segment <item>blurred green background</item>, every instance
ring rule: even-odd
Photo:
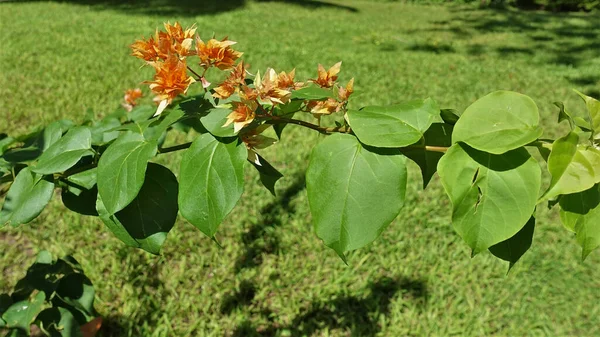
[[[59,192],[37,220],[21,227],[0,230],[0,292],[9,291],[41,248],[59,255],[72,253],[82,264],[97,290],[96,307],[105,319],[101,336],[596,336],[600,335],[600,252],[593,252],[584,263],[573,235],[563,228],[556,213],[540,206],[533,247],[507,276],[507,265],[486,253],[471,259],[469,250],[450,226],[450,207],[437,177],[424,192],[417,165],[410,165],[408,196],[403,212],[373,245],[350,254],[348,267],[313,235],[303,176],[310,151],[322,136],[290,126],[285,139],[262,154],[286,176],[278,185],[275,199],[258,182],[258,174],[248,169],[244,197],[217,233],[222,249],[181,218],[169,235],[161,258],[123,246],[97,219],[76,215],[61,205]],[[81,122],[89,112],[99,116],[115,111],[126,88],[139,87],[153,72],[129,55],[128,45],[136,39],[150,35],[166,21],[179,21],[185,27],[195,23],[202,38],[229,36],[254,71],[272,67],[279,71],[296,68],[299,79],[314,78],[318,62],[328,67],[342,60],[341,83],[355,76],[358,95],[350,103],[355,107],[431,97],[443,107],[463,110],[478,98],[496,89],[514,90],[531,96],[538,104],[547,136],[556,136],[565,130],[554,126],[558,111],[551,102],[564,101],[571,110],[583,114],[584,106],[572,88],[600,97],[600,15],[592,13],[559,13],[483,8],[476,5],[422,4],[382,1],[257,1],[231,0],[123,2],[118,1],[0,2],[0,132],[16,135],[63,117]],[[159,158],[177,173],[180,152]]]

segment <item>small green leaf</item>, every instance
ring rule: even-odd
[[[593,129],[593,133],[594,139],[598,139],[600,134],[600,101],[599,101],[576,90],[575,91],[584,101],[586,105],[588,111],[588,115],[591,123],[591,128]]]
[[[146,140],[152,142],[156,142],[170,126],[182,119],[185,115],[183,111],[179,109],[172,109],[162,113],[160,117],[153,119],[151,125],[150,123],[143,133]]]
[[[459,115],[457,111],[453,109],[441,109],[440,111],[440,115],[444,123],[451,125],[455,125],[456,123],[459,119]]]
[[[147,163],[157,153],[157,147],[156,143],[146,141],[142,135],[134,133],[125,133],[109,146],[99,160],[97,173],[98,187],[99,194],[109,214],[113,214],[127,206],[135,198],[143,184]]]
[[[29,168],[25,168],[20,171],[8,192],[1,211],[0,212],[0,226],[7,224],[14,226],[21,224],[25,224],[36,218],[42,211],[51,199],[53,193],[54,185],[50,177],[41,177],[43,176],[33,173]]]
[[[464,142],[476,149],[494,154],[501,154],[528,144],[541,136],[543,132],[539,125],[539,116],[538,109],[534,101],[527,96],[515,92],[505,91],[496,91],[481,98],[468,107],[455,125],[453,136],[453,143]]]
[[[40,157],[37,164],[32,170],[37,173],[44,174],[51,174],[65,171],[74,165],[84,156],[93,154],[91,147],[91,133],[88,127],[77,127],[70,130],[61,138],[48,148]]]
[[[571,130],[575,130],[575,123],[571,115],[566,109],[563,103],[561,102],[554,102],[553,104],[559,108],[558,123],[559,123],[565,120],[568,121]]]
[[[364,108],[360,110],[351,110],[347,112],[348,122],[352,129],[362,143],[370,146],[391,148],[404,147],[418,142],[426,131],[434,121],[439,120],[440,111],[436,102],[429,98],[425,100],[416,100],[392,106],[382,107],[373,106]]]
[[[129,120],[136,122],[141,122],[145,121],[149,119],[153,116],[156,111],[156,106],[146,105],[139,105],[135,107],[125,116],[127,116]]]
[[[93,168],[74,174],[67,177],[67,181],[71,182],[77,185],[89,190],[96,184],[97,180],[97,168]]]
[[[113,118],[109,117],[104,119],[90,128],[92,138],[91,143],[94,145],[101,145],[106,144],[116,139],[119,135],[119,131],[114,131],[121,126],[121,122],[117,118]]]
[[[426,146],[439,147],[451,147],[452,125],[441,123],[434,123],[424,134],[420,144],[407,148],[401,149],[402,153],[415,162],[421,169],[423,180],[423,188],[425,188],[437,170],[437,165],[439,161],[443,156],[443,152],[434,151],[426,149]]]
[[[227,117],[231,112],[231,110],[223,108],[210,109],[207,115],[200,118],[200,120],[205,129],[209,131],[213,136],[218,137],[231,137],[237,135],[235,134],[233,124],[231,124],[226,127],[223,126],[227,121]]]
[[[374,241],[399,213],[404,203],[407,179],[406,158],[396,149],[378,149],[364,147],[355,136],[344,134],[335,134],[329,136],[315,147],[311,153],[309,166],[306,175],[306,183],[310,208],[317,236],[323,240],[325,245],[335,250],[340,257],[344,258],[344,253],[364,246]]]
[[[52,123],[45,128],[44,129],[40,138],[38,147],[45,151],[62,137],[62,132],[63,132],[62,128],[61,123],[57,121]]]
[[[256,153],[256,161],[251,161],[249,160],[259,173],[261,182],[272,194],[275,197],[275,185],[277,181],[283,177],[283,175],[261,156]]]
[[[2,318],[6,323],[6,328],[17,328],[25,331],[29,333],[31,324],[32,324],[37,316],[42,310],[46,297],[44,292],[39,292],[30,299],[25,300],[14,303],[2,314]]]
[[[596,184],[591,188],[581,192],[563,195],[559,198],[560,212],[560,217],[565,227],[574,232],[577,222],[581,216],[587,215],[591,210],[596,208],[600,203],[600,184]]]
[[[552,150],[548,159],[548,170],[552,176],[551,183],[544,195],[541,198],[539,202],[553,198],[561,194],[567,194],[580,192],[588,189],[594,185],[596,181],[594,165],[600,163],[600,155],[597,150],[578,147],[579,136],[571,131],[567,136],[557,139],[552,146]],[[598,176],[600,181],[600,168]]]
[[[533,238],[535,226],[535,217],[532,216],[522,229],[518,231],[515,235],[508,239],[499,243],[489,247],[489,251],[495,256],[501,259],[509,262],[509,272],[516,263],[527,251],[531,246]]]
[[[438,163],[438,172],[443,185],[453,204],[452,221],[454,228],[472,249],[474,255],[514,236],[527,222],[534,211],[541,183],[541,170],[537,163],[523,147],[500,155],[491,154],[476,150],[464,144],[460,143],[452,146]]]
[[[98,198],[96,207],[100,217],[104,223],[113,233],[119,239],[129,246],[140,248],[152,254],[159,254],[160,250],[166,239],[168,233],[172,228],[176,220],[178,211],[177,198],[179,185],[175,176],[170,170],[158,164],[150,163],[146,171],[142,186],[136,198],[126,207],[112,216],[106,209],[102,197]]]
[[[291,98],[293,100],[325,100],[329,98],[334,98],[332,89],[327,89],[314,86],[308,87],[292,91]]]
[[[96,311],[94,308],[94,301],[95,291],[93,286],[88,277],[81,273],[71,273],[61,278],[56,289],[56,295],[61,301],[70,306],[85,317],[80,323],[82,324],[96,317]]]
[[[217,140],[210,134],[203,134],[194,141],[189,149],[185,151],[181,162],[180,177],[181,186],[178,197],[181,214],[191,223],[208,236],[213,238],[218,226],[231,211],[243,193],[244,185],[244,175],[243,171],[247,156],[247,148],[242,144],[238,144],[238,138],[233,138]]]

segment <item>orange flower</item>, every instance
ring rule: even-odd
[[[331,67],[329,70],[325,71],[325,69],[320,63],[318,66],[318,78],[310,81],[317,84],[323,88],[331,88],[334,84],[338,77],[337,75],[340,71],[342,62],[340,61]]]
[[[246,69],[244,66],[243,62],[240,62],[231,72],[228,78],[220,85],[214,89],[215,91],[212,97],[223,99],[230,97],[236,90],[239,90],[239,86],[243,85],[245,83],[246,73]]]
[[[277,84],[278,88],[283,89],[287,89],[296,90],[302,87],[304,84],[300,82],[294,82],[295,74],[295,69],[294,69],[289,73],[287,74],[284,72],[279,73],[277,81]]]
[[[136,101],[137,99],[142,97],[142,93],[141,89],[137,88],[135,89],[129,89],[125,91],[124,99],[124,103],[122,103],[122,105],[129,113],[137,103]]]
[[[177,21],[173,26],[169,22],[164,24],[166,30],[168,35],[172,40],[172,49],[180,55],[183,56],[189,56],[189,51],[191,48],[196,30],[195,24],[184,31],[181,25]]]
[[[187,75],[187,68],[185,60],[180,60],[176,55],[172,54],[163,62],[154,62],[150,63],[156,70],[154,81],[144,82],[149,84],[150,89],[157,95],[154,100],[159,102],[159,106],[154,116],[159,115],[174,98],[181,94],[185,94],[190,85],[195,81],[193,77]]]
[[[196,28],[193,26],[184,31],[179,23],[174,24],[166,23],[164,25],[167,32],[157,30],[154,37],[152,37],[147,40],[136,40],[130,47],[132,50],[132,55],[149,62],[168,59],[169,54],[174,53],[179,54],[182,58],[190,55],[189,50],[191,49]]]
[[[307,106],[310,111],[314,116],[318,118],[322,115],[327,115],[331,114],[340,110],[341,104],[336,100],[332,98],[322,101],[310,101]]]
[[[339,99],[342,101],[347,101],[352,93],[354,92],[353,88],[354,82],[354,78],[352,78],[348,83],[345,88],[341,87],[340,88],[338,94]]]
[[[244,127],[249,124],[254,120],[255,116],[255,112],[257,105],[255,102],[248,101],[244,102],[233,102],[234,110],[227,116],[227,120],[223,127],[226,127],[233,123],[234,125],[234,132],[238,132]]]
[[[260,73],[257,73],[254,82],[255,87],[258,92],[258,94],[261,99],[269,101],[274,104],[278,103],[283,104],[289,100],[291,94],[290,90],[282,89],[279,84],[279,78],[277,74],[273,68],[269,68],[265,74],[265,78],[261,80]]]
[[[261,165],[257,153],[253,150],[266,148],[277,142],[277,140],[273,138],[262,135],[260,135],[272,125],[264,124],[256,128],[243,133],[241,136],[242,141],[244,142],[248,150],[248,159],[258,165]]]
[[[147,40],[136,40],[133,44],[129,45],[132,50],[132,54],[130,55],[137,57],[146,61],[155,61],[159,59],[157,51],[158,49],[158,45],[156,41],[152,37]]]
[[[215,66],[220,69],[223,70],[229,69],[233,67],[235,62],[243,53],[236,51],[231,48],[236,42],[228,40],[226,36],[221,42],[215,39],[211,39],[205,44],[198,36],[196,39],[196,51],[201,61],[200,63],[203,67],[207,68],[211,66]]]

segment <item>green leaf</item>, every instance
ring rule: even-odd
[[[563,195],[559,198],[560,212],[560,217],[565,227],[574,232],[578,221],[583,216],[587,215],[592,210],[600,205],[600,184],[596,184],[591,188],[581,192]]]
[[[8,149],[3,153],[2,158],[6,161],[12,163],[21,163],[35,160],[42,154],[42,150],[36,146],[31,147],[17,148]]]
[[[561,102],[554,102],[553,104],[559,108],[558,123],[559,123],[565,120],[569,123],[571,130],[575,130],[575,123],[571,115],[566,109],[563,103]]]
[[[329,136],[314,148],[311,154],[309,166],[306,175],[308,198],[314,226],[318,237],[322,239],[327,246],[335,250],[340,257],[344,258],[345,252],[360,248],[374,241],[399,213],[404,203],[407,179],[406,158],[396,149],[377,149],[364,147],[355,136],[344,134],[335,134]]]
[[[59,306],[46,309],[39,314],[38,319],[43,329],[50,333],[50,336],[57,337],[59,336],[64,337],[84,337],[84,336],[80,328],[80,322],[78,322],[72,312],[65,308]]]
[[[441,123],[434,123],[424,134],[420,144],[413,147],[405,148],[401,149],[402,153],[415,162],[421,169],[423,180],[423,188],[425,188],[437,170],[437,165],[439,161],[443,156],[443,152],[439,152],[426,149],[426,146],[439,147],[451,147],[452,125]]]
[[[63,130],[60,122],[57,121],[52,123],[46,127],[43,131],[39,141],[39,145],[38,147],[45,151],[62,137]]]
[[[587,149],[578,146],[579,137],[576,133],[570,132],[567,136],[557,139],[552,146],[552,150],[548,159],[548,170],[552,176],[550,185],[545,193],[539,201],[542,201],[553,198],[561,194],[567,194],[580,192],[588,189],[594,185],[597,181],[594,165],[600,164],[600,153],[596,150],[592,148]],[[600,183],[600,167],[599,165],[598,179]]]
[[[209,131],[213,135],[216,137],[231,137],[237,135],[235,134],[233,124],[228,125],[227,127],[223,127],[227,120],[227,116],[231,113],[231,110],[223,108],[214,108],[216,109],[211,109],[207,115],[200,118],[200,120],[205,129]]]
[[[6,328],[17,328],[25,331],[29,333],[31,324],[32,324],[37,316],[42,310],[46,297],[44,292],[39,292],[30,299],[25,300],[14,303],[2,314],[2,318],[6,323]]]
[[[11,145],[16,142],[16,139],[13,138],[6,135],[7,134],[2,133],[1,135],[0,133],[0,155],[2,155],[7,148]]]
[[[20,171],[7,194],[0,215],[0,226],[7,224],[14,226],[28,223],[39,215],[48,203],[53,194],[54,184],[51,179],[34,173],[29,168],[25,168]]]
[[[566,228],[575,232],[577,241],[582,248],[582,259],[585,259],[592,251],[600,246],[600,184],[595,184],[592,188],[578,193],[562,195],[559,202],[561,209],[560,213],[561,219]]]
[[[522,229],[518,231],[515,235],[508,239],[499,243],[489,247],[489,251],[495,256],[501,259],[509,262],[509,272],[516,263],[529,249],[532,243],[535,226],[535,217],[531,216],[529,220]]]
[[[333,92],[331,89],[327,89],[314,86],[308,87],[292,91],[291,98],[293,100],[325,100],[329,98],[334,98]]]
[[[153,116],[156,111],[156,107],[155,106],[147,105],[140,105],[135,107],[125,116],[127,116],[129,120],[136,122],[141,122],[145,121],[149,119]]]
[[[453,109],[441,109],[440,111],[440,115],[445,124],[455,125],[456,123],[459,119],[459,115],[457,111]]]
[[[74,174],[67,177],[67,181],[71,182],[77,185],[89,190],[96,184],[97,180],[97,168],[93,168]]]
[[[178,109],[171,110],[163,112],[159,118],[153,119],[151,125],[150,123],[143,133],[145,139],[152,142],[156,142],[171,125],[177,122],[183,118],[185,114],[182,110]]]
[[[391,148],[404,147],[416,143],[422,138],[424,133],[431,125],[434,121],[439,120],[440,111],[436,102],[429,98],[424,100],[417,100],[403,103],[398,105],[383,107],[372,106],[364,108],[360,110],[351,110],[347,112],[348,121],[352,129],[362,143],[370,146]]]
[[[63,302],[77,311],[78,315],[84,318],[79,320],[82,325],[96,317],[96,312],[94,308],[94,301],[95,291],[93,286],[88,277],[81,273],[72,273],[61,278],[56,289],[56,296]]]
[[[84,156],[89,155],[93,155],[91,148],[91,133],[88,127],[77,127],[70,130],[61,138],[48,148],[40,157],[37,164],[32,170],[37,173],[44,174],[51,174],[65,171],[74,165]]]
[[[77,213],[84,215],[91,216],[98,216],[96,208],[96,203],[98,192],[97,188],[95,186],[88,190],[82,190],[77,194],[72,192],[67,189],[63,189],[61,195],[62,200],[64,205],[70,210]]]
[[[238,144],[238,138],[217,140],[210,134],[203,134],[194,141],[189,149],[185,151],[181,162],[180,177],[181,186],[178,199],[181,213],[187,220],[208,236],[213,238],[218,226],[231,211],[243,193],[244,185],[244,167],[247,157],[247,148],[242,144]]]
[[[599,101],[576,90],[575,91],[584,101],[588,110],[588,114],[593,132],[594,139],[598,139],[600,134],[600,101]]]
[[[460,143],[452,146],[438,163],[438,172],[443,185],[453,204],[452,219],[454,228],[472,249],[474,255],[514,236],[528,221],[535,208],[541,182],[541,171],[537,163],[523,147],[500,155],[491,154],[476,150],[464,144]]]
[[[102,199],[108,213],[112,215],[124,208],[135,198],[143,184],[147,163],[157,153],[157,147],[156,143],[146,141],[142,135],[134,133],[125,133],[107,148],[99,161],[97,174],[99,195]]]
[[[249,160],[259,173],[261,182],[272,194],[275,197],[275,185],[277,181],[283,177],[283,175],[262,157],[256,153],[256,161],[251,161]]]
[[[126,207],[112,216],[106,209],[102,197],[98,198],[96,207],[100,217],[106,226],[112,231],[115,236],[130,246],[140,248],[152,254],[159,254],[161,248],[176,220],[178,209],[177,198],[179,185],[175,176],[170,170],[158,164],[150,163],[147,168],[143,185],[137,197]]]
[[[119,131],[115,131],[115,129],[121,126],[121,122],[116,118],[109,117],[104,119],[90,128],[91,136],[92,136],[91,143],[94,145],[99,145],[106,144],[116,139],[119,135]]]
[[[500,154],[523,146],[537,139],[543,132],[539,125],[539,116],[538,109],[534,101],[527,96],[515,92],[505,91],[496,91],[481,98],[468,107],[455,125],[453,136],[453,143],[464,142],[476,149],[495,154]]]

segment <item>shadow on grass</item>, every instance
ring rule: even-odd
[[[211,15],[243,8],[250,0],[144,0],[54,0],[54,2],[69,3],[90,6],[95,9],[109,9],[122,11],[129,14],[150,15],[177,16],[188,16]],[[356,8],[339,4],[331,3],[325,1],[309,0],[253,0],[257,2],[274,2],[291,4],[313,9],[318,8],[331,8],[355,12],[359,11]],[[45,0],[6,0],[3,2],[36,2]]]
[[[135,336],[141,336],[144,327],[157,327],[160,323],[159,319],[163,314],[164,303],[167,303],[170,299],[163,289],[163,283],[159,277],[159,273],[163,260],[159,260],[153,263],[150,263],[142,257],[146,253],[138,252],[132,253],[132,249],[124,248],[120,252],[124,259],[123,263],[128,265],[130,268],[127,279],[122,282],[131,285],[133,289],[137,289],[140,291],[139,300],[139,309],[133,314],[128,316],[112,313],[104,315],[102,326],[97,336],[100,337],[118,337],[130,335]],[[130,261],[125,261],[125,255],[132,254]]]
[[[272,323],[272,314],[268,311],[261,313],[271,325],[254,326],[251,321],[245,321],[237,327],[232,336],[276,336],[285,333],[290,336],[311,336],[317,332],[325,330],[341,330],[352,335],[369,337],[377,335],[381,330],[380,317],[389,315],[392,303],[395,299],[412,302],[423,310],[427,303],[427,292],[426,285],[423,281],[407,279],[398,279],[385,277],[371,283],[366,290],[366,296],[353,296],[345,294],[341,294],[325,301],[318,300],[310,303],[307,308],[293,319],[289,326],[282,326]]]
[[[263,258],[263,254],[271,254],[276,253],[279,249],[279,240],[275,232],[275,228],[281,226],[283,216],[295,213],[294,207],[290,205],[291,200],[297,195],[305,189],[305,182],[304,175],[300,174],[295,180],[293,184],[279,195],[275,201],[262,208],[260,221],[252,225],[248,231],[242,235],[242,241],[245,247],[241,256],[236,260],[235,267],[235,272],[238,273],[243,269],[256,267],[262,264]]]
[[[451,35],[448,39],[454,42],[463,42],[467,47],[463,50],[467,55],[478,56],[483,54],[492,53],[508,58],[514,55],[537,56],[535,62],[565,65],[577,67],[590,60],[596,58],[600,49],[600,14],[586,14],[570,15],[544,12],[497,9],[491,9],[481,10],[465,13],[463,7],[448,7],[452,15],[452,19],[433,21],[429,27],[413,29],[406,32],[410,34],[429,33]],[[412,50],[434,53],[449,52],[436,46],[425,45],[407,47]],[[486,34],[498,34],[492,38],[492,43],[472,43],[473,38],[477,35],[479,41],[486,38],[481,36]],[[525,37],[525,41],[515,41],[500,34],[505,33],[518,34]]]

